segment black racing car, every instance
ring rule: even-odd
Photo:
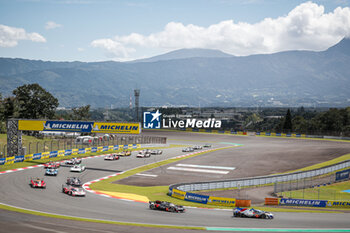
[[[161,210],[171,212],[185,212],[185,210],[183,206],[173,204],[173,203],[162,201],[157,200],[155,201],[150,201],[149,204],[149,208],[153,210]]]
[[[82,185],[82,183],[80,179],[81,178],[75,177],[68,177],[67,180],[66,184],[74,186],[78,186],[78,187]]]

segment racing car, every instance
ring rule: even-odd
[[[151,156],[151,152],[148,150],[143,150],[145,151],[141,151],[135,156],[138,158],[143,158],[150,157]]]
[[[202,146],[198,145],[197,145],[192,148],[195,150],[201,150],[202,148]]]
[[[56,168],[47,168],[45,172],[45,175],[53,176],[57,176],[58,172],[58,169]]]
[[[81,172],[85,171],[86,167],[80,164],[76,165],[75,165],[72,167],[70,169],[71,172]]]
[[[195,150],[191,147],[186,147],[188,148],[184,148],[183,147],[182,152],[192,152]]]
[[[62,185],[62,192],[69,195],[74,196],[85,196],[86,194],[86,193],[83,188],[71,186],[72,185]]]
[[[66,161],[65,164],[70,165],[74,165],[81,164],[82,160],[82,159],[77,158],[73,158],[71,159]]]
[[[44,189],[46,188],[46,184],[44,180],[42,179],[44,178],[31,178],[30,182],[30,186],[33,188],[44,188]]]
[[[162,154],[162,150],[152,150],[151,153],[153,155],[158,155]]]
[[[68,177],[67,180],[66,184],[69,185],[74,186],[78,186],[78,187],[82,185],[82,180],[81,182],[80,178],[76,177]]]
[[[202,147],[209,148],[213,145],[209,144],[206,144]]]
[[[122,157],[129,156],[131,155],[131,151],[126,150],[128,151],[123,151],[118,153],[118,155]]]
[[[104,158],[104,160],[118,160],[120,158],[118,154],[114,153],[112,154],[107,154]]]
[[[44,168],[46,169],[49,168],[59,168],[60,166],[60,162],[55,162],[51,161],[49,162],[44,164]]]
[[[153,210],[161,210],[169,212],[185,212],[185,210],[183,206],[173,204],[173,203],[162,201],[157,200],[155,201],[149,201],[149,208]]]
[[[240,208],[238,207],[233,210],[233,216],[236,217],[256,218],[269,219],[273,219],[274,217],[274,215],[272,213],[252,208],[251,209],[245,208]]]

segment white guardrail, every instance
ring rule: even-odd
[[[273,175],[256,177],[235,179],[236,180],[226,180],[205,182],[187,183],[182,183],[171,185],[168,189],[173,189],[173,188],[187,192],[191,191],[208,190],[226,188],[236,188],[254,186],[261,185],[272,184],[280,182],[286,182],[291,181],[318,176],[330,173],[350,167],[350,160],[347,160],[334,165],[332,165],[322,168],[306,171],[296,172],[277,175]]]

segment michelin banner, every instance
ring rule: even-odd
[[[350,201],[328,201],[327,203],[327,207],[343,208],[350,208]]]
[[[14,163],[23,162],[24,160],[24,156],[15,156],[15,158]]]
[[[7,157],[6,160],[5,165],[12,164],[14,163],[15,159],[14,155],[13,157]]]
[[[184,199],[185,201],[189,201],[198,203],[207,204],[209,198],[210,197],[206,195],[202,195],[194,193],[189,193],[187,191]]]
[[[0,165],[4,165],[6,161],[6,158],[0,158]]]
[[[313,200],[295,199],[291,199],[281,198],[279,204],[279,205],[296,206],[301,206],[318,207],[326,207],[327,203],[327,201],[325,200]]]
[[[97,122],[65,121],[55,121],[47,120],[49,121],[37,120],[18,120],[18,129],[22,131],[51,131],[70,132],[93,133],[115,133],[136,134],[140,134],[141,130],[140,123],[123,123],[113,122],[115,123],[107,122]]]
[[[169,195],[175,198],[177,198],[183,200],[185,199],[186,192],[180,190],[174,189],[171,190],[171,195]]]
[[[33,158],[33,154],[27,154],[29,155],[25,155],[25,157],[24,161],[31,161]]]
[[[236,204],[236,200],[235,198],[231,198],[217,197],[209,196],[209,198],[207,204],[211,205],[222,206],[227,206],[234,207]]]

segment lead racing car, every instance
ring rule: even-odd
[[[157,200],[155,201],[149,201],[149,208],[153,210],[161,210],[169,212],[185,212],[185,210],[183,206],[173,204],[173,203],[162,201]]]
[[[272,213],[252,208],[251,209],[245,208],[240,208],[238,207],[233,210],[233,217],[257,218],[268,219],[273,219],[274,217],[274,215]]]
[[[45,189],[46,188],[46,184],[43,178],[31,178],[30,182],[30,186],[33,188],[41,188]]]

